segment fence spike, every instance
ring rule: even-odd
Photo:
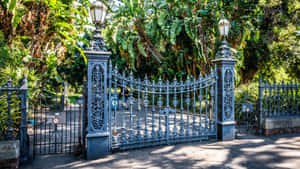
[[[186,89],[187,87],[186,94],[187,92],[186,99],[186,103],[187,115],[186,113],[187,117],[187,123],[186,132],[186,136],[189,136],[190,135],[189,131],[190,133],[189,129],[190,131],[190,111],[189,113],[190,109],[190,78],[188,75],[186,82]]]
[[[177,114],[177,110],[176,112],[177,108],[177,95],[176,97],[177,89],[177,80],[175,75],[173,83],[174,88],[174,92],[173,105],[175,110],[174,117],[174,123],[173,134],[175,138],[177,135],[177,118],[176,120],[177,116],[176,118]]]
[[[116,142],[117,140],[117,105],[114,105],[114,111],[113,116],[114,114],[113,119],[113,133],[114,133],[113,137],[113,141]],[[118,81],[116,77],[114,79],[114,90],[113,95],[115,99],[116,99],[118,95],[117,90],[117,81]],[[115,74],[116,76],[117,74],[117,69],[114,70]]]
[[[286,84],[286,103],[287,107],[286,110],[287,112],[285,113],[289,114],[290,112],[290,105],[289,107],[290,103],[289,90],[290,86],[288,82]]]
[[[169,93],[170,95],[169,90],[169,80],[167,80],[166,83],[166,98],[167,96],[166,100],[166,104],[165,119],[165,136],[167,140],[167,144],[168,143],[169,135],[169,129],[170,131],[169,126],[169,117],[170,113],[169,98]]]
[[[298,93],[298,88],[299,86],[297,81],[296,80],[295,89],[295,95],[296,109],[296,114],[299,115],[299,109],[298,96],[299,96]]]
[[[109,67],[112,68],[112,62],[113,61],[109,60]]]
[[[184,109],[183,104],[183,98],[184,86],[182,78],[180,81],[180,136],[183,136],[184,134],[184,127],[183,112]]]
[[[157,136],[162,137],[162,126],[161,122],[162,118],[161,120],[162,116],[161,118],[162,114],[161,115],[162,111],[162,107],[163,103],[162,96],[162,80],[160,75],[159,80],[159,85],[158,83],[159,87],[159,99],[158,97],[159,101],[158,99],[159,113],[159,122],[158,126],[159,124],[158,131],[159,129],[158,134],[159,135]]]
[[[277,86],[275,79],[273,82],[273,115],[276,116],[277,115],[276,108],[276,84]]]
[[[210,78],[212,78],[214,76],[214,72],[212,67],[211,66],[210,74]]]
[[[272,86],[273,88],[271,81],[269,84],[269,88],[268,86],[269,90],[269,95],[268,99],[269,103],[269,116],[273,116],[272,107],[272,96],[273,92],[272,91]]]
[[[262,84],[262,76],[260,76],[259,81],[260,84]]]
[[[122,107],[122,124],[121,139],[121,144],[124,144],[126,141],[126,134],[125,130],[126,126],[125,115],[126,117],[125,110],[125,106],[128,106],[125,100],[125,86],[126,88],[125,81],[125,73],[123,70],[122,75],[122,94],[123,92],[122,96],[123,94],[122,99],[123,97],[122,101],[123,99],[122,104],[123,102]]]
[[[149,102],[148,97],[148,91],[149,93],[148,88],[149,83],[148,85],[148,78],[146,73],[145,80],[145,90],[144,99],[145,115],[145,123],[144,134],[144,138],[146,138],[147,140],[148,136],[148,128],[147,124],[148,126],[148,120],[147,122],[148,118],[148,113],[147,115],[148,111],[148,106]]]
[[[290,84],[291,98],[291,102],[290,109],[291,109],[290,113],[293,114],[294,114],[295,107],[294,100],[294,89],[293,91],[294,87],[293,81],[292,80]]]
[[[141,80],[142,79],[138,78],[138,92],[137,90],[138,94],[138,101],[137,108],[138,106],[137,117],[136,115],[137,119],[136,122],[137,128],[137,132],[136,136],[137,140],[140,140],[141,138],[141,129],[140,120],[141,116],[140,118],[141,114],[141,98],[140,94],[141,88]]]
[[[278,82],[277,87],[277,115],[281,115],[280,114],[281,109],[280,111],[281,103],[280,98],[281,100],[280,93],[281,87],[280,82]]]
[[[285,84],[283,79],[282,81],[282,85],[281,92],[282,90],[281,95],[281,100],[283,104],[282,106],[282,110],[281,115],[285,114],[285,108],[284,103],[285,105],[284,101],[285,103]]]
[[[130,123],[129,121],[130,125],[129,140],[129,141],[133,139],[134,137],[133,124],[132,120],[133,122],[133,103],[134,105],[133,100],[134,102],[133,97],[133,90],[134,92],[133,85],[133,73],[131,69],[130,76]]]
[[[195,87],[196,83],[196,79],[194,78],[193,78],[193,84],[192,88],[193,92],[193,119],[192,130],[192,134],[195,135],[196,135],[197,130],[196,129],[196,85]]]
[[[155,138],[156,137],[155,128],[155,115],[154,117],[155,109],[155,82],[156,81],[152,80],[152,123],[151,121],[152,125],[152,129],[151,134],[152,138]]]
[[[118,70],[118,68],[117,63],[114,68],[114,72],[117,76]]]
[[[201,72],[199,76],[199,80],[200,82],[203,78]]]
[[[198,98],[200,103],[199,108],[199,135],[202,135],[203,134],[202,129],[202,87],[201,76],[200,74],[200,78],[199,81],[200,79],[199,88],[199,94]]]

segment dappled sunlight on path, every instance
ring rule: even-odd
[[[233,141],[215,142],[197,142],[186,144],[181,144],[169,146],[165,146],[126,151],[112,154],[107,156],[106,158],[89,161],[83,160],[76,157],[64,155],[50,156],[42,156],[31,165],[28,165],[20,168],[28,169],[47,168],[60,169],[65,168],[82,169],[88,169],[101,168],[101,169],[112,168],[176,168],[180,169],[185,168],[255,168],[259,169],[264,168],[299,168],[300,164],[300,134],[291,134],[287,135],[267,137],[249,136],[242,137]]]

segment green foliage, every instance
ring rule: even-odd
[[[223,1],[189,0],[191,1],[173,0],[163,0],[139,1],[125,0],[122,5],[118,7],[113,12],[106,28],[105,34],[107,42],[114,54],[113,60],[121,69],[126,66],[136,72],[139,72],[138,76],[144,76],[142,72],[152,72],[152,76],[156,77],[161,75],[170,78],[177,76],[185,76],[189,73],[196,77],[199,73],[206,74],[211,69],[212,63],[219,45],[220,41],[217,24],[223,13],[225,17],[231,21],[231,28],[228,39],[234,55],[239,60],[236,67],[238,78],[238,84],[244,84],[254,79],[256,74],[263,74],[263,72],[274,72],[279,65],[283,65],[291,77],[297,77],[299,58],[299,37],[294,32],[300,28],[296,25],[299,18],[299,4],[296,0],[270,1],[243,0]],[[269,65],[273,65],[271,69]]]
[[[237,88],[235,90],[235,119],[238,124],[244,124],[250,119],[245,119],[246,115],[245,112],[242,112],[242,103],[248,103],[252,104],[254,112],[249,112],[249,117],[254,118],[253,116],[256,115],[253,113],[257,112],[256,109],[257,102],[258,96],[258,83],[252,82],[254,83],[252,83],[245,85],[241,85]]]
[[[13,82],[21,78],[24,72],[28,78],[30,91],[30,96],[39,96],[44,89],[55,89],[55,86],[63,82],[63,77],[58,72],[56,68],[64,62],[66,53],[68,53],[68,59],[76,53],[81,53],[78,57],[82,57],[83,64],[87,61],[83,53],[83,49],[78,46],[78,42],[88,43],[86,39],[80,35],[84,32],[88,32],[84,25],[89,24],[88,17],[88,12],[89,0],[39,0],[35,1],[29,0],[24,1],[16,0],[5,0],[0,2],[0,52],[1,56],[0,61],[0,85],[8,78],[8,75],[12,75]]]
[[[0,113],[0,140],[6,139],[5,138],[6,133],[7,135],[8,125],[8,107],[7,100],[5,99],[0,99],[0,108],[1,106]],[[20,101],[16,99],[12,99],[11,102],[10,106],[11,112],[11,128],[12,128],[16,131],[18,131],[20,123],[20,114],[19,107]],[[17,132],[12,132],[13,136],[16,136]],[[11,95],[14,97],[17,95]],[[2,95],[2,97],[4,96],[6,95]]]
[[[257,24],[259,14],[256,1],[232,1],[224,3],[217,1],[201,1],[197,0],[185,1],[177,0],[169,1],[165,0],[147,1],[135,1],[125,0],[123,5],[119,6],[113,13],[108,24],[105,32],[107,43],[112,50],[117,55],[117,58],[124,60],[126,65],[132,70],[140,72],[142,71],[153,72],[152,76],[156,77],[161,75],[170,78],[184,76],[191,74],[196,77],[200,73],[205,74],[210,71],[214,57],[220,41],[217,29],[218,22],[224,12],[226,17],[231,21],[232,27],[229,38],[232,46],[242,52],[246,42],[255,33],[257,39],[259,34],[255,28]],[[123,67],[118,60],[117,65]],[[235,16],[230,14],[235,12]]]

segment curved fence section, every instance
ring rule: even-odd
[[[118,73],[117,69],[112,70],[110,67],[109,74],[109,86],[108,90],[109,98],[109,116],[110,114],[109,124],[111,135],[111,145],[113,150],[124,149],[129,149],[156,145],[177,143],[182,142],[197,141],[212,138],[216,138],[217,134],[217,128],[216,124],[217,114],[217,75],[215,71],[211,71],[211,73],[205,77],[200,77],[197,79],[175,80],[171,81],[159,79],[158,81],[151,80],[146,77],[143,79],[137,79],[131,74],[128,76]]]

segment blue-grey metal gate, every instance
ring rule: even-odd
[[[98,31],[92,40],[91,45],[85,52],[88,61],[87,84],[87,106],[85,110],[87,111],[87,128],[84,133],[86,142],[85,142],[86,159],[95,159],[106,155],[115,150],[120,150],[137,148],[155,145],[194,141],[218,137],[218,139],[225,140],[232,140],[235,136],[234,105],[234,66],[237,60],[232,57],[229,46],[225,40],[225,38],[216,57],[213,61],[215,70],[204,77],[197,79],[187,79],[178,81],[175,79],[171,81],[159,79],[158,81],[149,80],[148,78],[142,79],[136,79],[132,74],[128,75],[118,73],[117,69],[113,69],[109,60],[111,53],[107,51],[103,39]]]
[[[33,138],[32,142],[33,150],[33,158],[37,155],[59,154],[64,153],[78,153],[82,144],[81,140],[82,104],[80,101],[71,102],[68,98],[64,98],[64,96],[58,97],[56,92],[56,95],[42,96],[39,99],[39,103],[35,103],[33,108]]]
[[[199,79],[190,79],[189,77],[184,81],[182,80],[178,81],[175,79],[171,82],[160,79],[156,83],[154,80],[150,81],[147,77],[144,79],[135,79],[132,73],[128,76],[124,74],[119,74],[117,69],[113,70],[110,64],[109,73],[109,106],[110,124],[111,146],[112,150],[121,149],[121,150],[135,148],[157,145],[193,141],[197,141],[212,138],[216,139],[217,135],[217,82],[217,76],[214,70],[204,78],[199,75]]]

